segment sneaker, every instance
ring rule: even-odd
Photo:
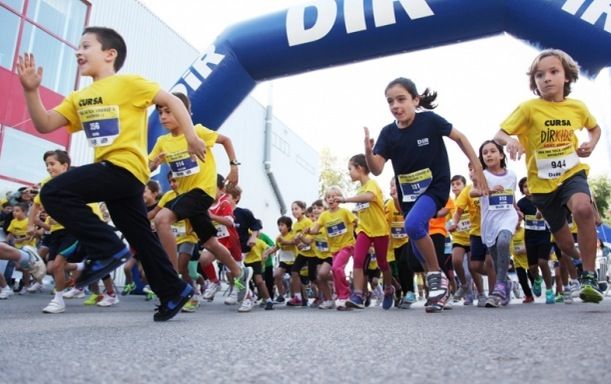
[[[581,289],[581,285],[579,281],[580,280],[575,279],[569,281],[569,288],[572,298],[576,298],[579,297]]]
[[[253,271],[252,267],[244,267],[240,276],[234,280],[234,289],[237,288],[237,301],[240,302],[245,298],[250,291],[250,282],[253,275]]]
[[[516,299],[519,299],[521,295],[520,286],[518,282],[513,281],[511,282],[512,290],[513,294]]]
[[[407,309],[411,308],[412,302],[411,303],[407,297],[407,293],[401,300],[399,303],[398,308],[403,309]]]
[[[558,303],[563,303],[564,301],[564,297],[563,293],[559,293],[555,295],[555,302]]]
[[[546,299],[546,304],[555,304],[555,297],[554,293],[552,289],[546,289],[545,295]]]
[[[111,306],[119,303],[119,299],[116,294],[117,293],[111,294],[105,293],[99,296],[103,297],[96,304],[97,306],[104,307],[109,307]]]
[[[142,290],[145,295],[145,301],[151,301],[151,300],[155,299],[156,295],[152,290],[149,285],[148,284],[144,286]]]
[[[221,288],[221,287],[220,283],[211,282],[206,289],[203,295],[203,300],[210,302],[214,300],[215,295]]]
[[[26,286],[22,286],[18,292],[16,293],[19,295],[25,295],[29,292],[27,292],[27,288]]]
[[[482,308],[486,307],[487,299],[488,299],[485,293],[480,293],[482,294],[478,294],[477,298],[478,302],[477,307]]]
[[[427,273],[426,278],[427,285],[429,288],[429,296],[428,298],[430,305],[425,308],[427,313],[434,313],[442,311],[446,303],[449,296],[448,280],[444,273],[440,271],[432,272]]]
[[[28,265],[27,267],[36,281],[41,282],[46,274],[46,267],[44,262],[42,258],[38,254],[35,248],[29,246],[25,246],[20,250],[26,253],[29,257]]]
[[[391,308],[393,304],[394,301],[395,289],[393,285],[386,287],[384,290],[384,295],[382,303],[382,307],[385,311]]]
[[[251,295],[247,295],[242,301],[238,309],[238,312],[241,313],[250,312],[252,309],[254,305]]]
[[[497,281],[495,285],[494,289],[492,293],[488,298],[486,302],[486,308],[496,308],[502,305],[507,299],[507,282]]]
[[[537,276],[534,281],[532,290],[534,295],[537,297],[540,297],[542,293],[542,278],[539,276]]]
[[[229,305],[233,305],[237,304],[238,300],[237,299],[237,291],[232,288],[230,291],[229,295],[225,298],[224,303],[224,304]]]
[[[450,292],[450,294],[447,301],[446,302],[443,309],[446,310],[452,310],[453,306],[454,298],[453,300],[453,296]]]
[[[464,298],[463,305],[468,306],[473,305],[473,300],[474,300],[472,292],[467,292],[467,293]]]
[[[563,302],[566,304],[572,304],[573,302],[573,298],[572,293],[570,289],[570,286],[565,286],[562,293],[563,298]]]
[[[535,301],[533,296],[525,296],[525,297],[522,302],[523,304],[527,304],[534,303],[534,301]]]
[[[410,304],[417,302],[417,300],[416,296],[413,291],[408,291],[405,295],[403,299],[404,299],[404,301]]]
[[[196,311],[199,306],[199,300],[195,295],[182,307],[181,312],[193,313]]]
[[[83,305],[96,305],[98,301],[102,300],[103,299],[102,295],[94,293],[91,293],[89,297],[83,302]]]
[[[302,300],[297,298],[295,295],[294,297],[286,302],[286,305],[292,307],[301,307],[303,304]]]
[[[337,299],[335,302],[335,306],[337,310],[341,311],[345,311],[349,309],[346,304],[347,299]]]
[[[454,294],[454,301],[458,302],[459,301],[463,299],[466,296],[467,292],[467,288],[465,285],[461,285],[456,291]]]
[[[582,274],[580,284],[581,284],[581,288],[579,296],[583,302],[590,303],[598,303],[603,300],[603,295],[598,289],[598,280],[595,272],[590,272],[584,271]]]
[[[505,282],[505,297],[503,298],[502,299],[501,303],[503,306],[507,306],[510,302],[511,301],[511,297],[513,282],[510,280],[509,280]]]
[[[130,256],[129,249],[126,247],[106,259],[96,260],[87,259],[84,263],[85,267],[81,272],[76,282],[76,288],[82,288],[92,283],[96,282],[106,275],[113,271],[127,261]]]
[[[26,289],[28,293],[34,293],[41,292],[42,290],[42,284],[37,281],[36,281],[33,283]]]
[[[318,307],[320,309],[333,309],[334,307],[334,301],[332,300],[325,300],[321,302]]]
[[[0,290],[0,299],[5,300],[3,299],[8,299],[9,296],[13,294],[13,290],[11,289],[9,285],[8,285],[1,289]]]
[[[186,284],[180,294],[170,300],[163,302],[157,306],[154,316],[154,321],[165,321],[169,320],[177,314],[182,308],[191,298],[194,294],[194,290],[191,285]]]
[[[79,289],[74,287],[72,288],[62,294],[62,297],[65,299],[82,298],[86,297],[83,289]]]
[[[487,297],[487,299],[485,305],[486,308],[497,308],[501,306],[501,301],[502,301],[501,297],[494,294],[494,293]]]
[[[280,304],[285,303],[286,300],[285,300],[284,296],[278,295],[280,296],[278,296],[273,300],[274,304]]]
[[[274,309],[273,304],[273,302],[271,301],[266,301],[265,304],[264,310],[272,310]]]
[[[65,303],[62,301],[56,300],[55,298],[50,301],[50,303],[42,310],[44,314],[45,313],[54,314],[63,313],[65,310]]]
[[[136,288],[136,284],[133,282],[129,283],[127,283],[124,287],[121,293],[122,296],[125,296],[131,294]]]
[[[353,292],[350,296],[348,300],[346,302],[346,306],[348,307],[360,309],[364,309],[364,303],[362,295]]]

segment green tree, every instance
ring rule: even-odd
[[[605,223],[610,224],[611,222],[610,208],[611,204],[611,179],[605,176],[599,176],[589,180],[591,190],[593,193],[595,202],[602,219]]]
[[[325,190],[329,187],[334,185],[340,187],[346,195],[351,195],[355,190],[354,184],[351,181],[347,171],[347,167],[348,159],[338,159],[338,157],[332,153],[331,149],[327,147],[321,149],[320,154],[320,162],[321,168],[319,180],[319,196],[323,199]]]

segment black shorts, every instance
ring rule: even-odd
[[[477,261],[481,262],[485,261],[485,258],[488,250],[486,246],[482,241],[481,236],[475,236],[471,235],[470,238],[470,246],[471,252],[470,257],[472,261]]]
[[[585,171],[580,171],[566,180],[554,191],[549,193],[535,194],[532,195],[532,201],[536,207],[540,210],[549,226],[552,233],[554,233],[561,229],[563,225],[567,224],[570,213],[567,207],[567,203],[572,196],[577,193],[584,193],[591,196]]]
[[[441,234],[433,234],[431,236],[435,249],[439,265],[442,271],[444,271],[447,275],[447,271],[453,270],[453,266],[451,261],[452,257],[451,258],[451,253],[449,254],[445,252],[446,246],[446,237]]]
[[[258,275],[262,275],[263,273],[262,263],[260,262],[256,262],[252,263],[245,263],[243,264],[247,267],[251,267],[253,270],[253,276]]]
[[[526,250],[528,262],[528,266],[537,266],[540,259],[548,261],[550,258],[550,254],[552,249],[552,245],[551,241],[546,243],[530,245],[526,244]]]
[[[69,254],[70,255],[62,254],[62,255],[66,257],[67,262],[72,263],[79,263],[85,260],[85,259],[87,255],[82,243],[78,242],[74,248],[71,248],[72,252],[68,252]]]
[[[302,255],[298,255],[296,258],[291,270],[292,273],[300,274],[302,268],[307,265],[308,271],[308,277],[310,281],[314,281],[316,278],[316,268],[318,264],[315,257],[309,257]]]
[[[333,262],[332,256],[327,258],[321,259],[316,257],[317,265],[323,265],[321,264],[326,263],[332,266]]]
[[[375,278],[377,278],[379,279],[381,275],[381,272],[379,268],[375,268],[377,269],[367,269],[366,272],[366,276],[369,282]]]
[[[200,189],[194,189],[176,197],[168,202],[165,207],[171,210],[176,216],[176,220],[180,221],[184,219],[188,219],[202,244],[212,237],[216,236],[217,230],[213,224],[208,212],[208,210],[213,203],[214,199]]]
[[[469,253],[470,251],[470,246],[460,244],[456,243],[452,243],[452,249],[456,248],[460,248],[464,249],[465,253]]]
[[[284,269],[285,273],[290,273],[292,269],[293,264],[288,264],[285,262],[279,262],[278,268]]]
[[[67,260],[75,251],[75,249],[78,245],[78,240],[71,234],[65,229],[60,229],[62,230],[55,231],[49,234],[45,235],[43,243],[49,250],[48,257],[48,261],[54,260],[58,254],[64,256]]]

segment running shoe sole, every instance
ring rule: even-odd
[[[76,288],[83,288],[92,283],[96,282],[103,277],[113,271],[127,261],[130,255],[129,248],[125,248],[120,251],[110,257],[110,258],[102,260],[89,260],[85,261],[85,268],[81,273],[75,284]]]
[[[190,285],[186,284],[185,287],[178,297],[168,301],[162,306],[168,309],[163,312],[159,311],[154,314],[154,321],[165,321],[169,320],[174,317],[193,296],[195,292],[193,288]]]
[[[584,286],[583,286],[579,294],[580,299],[584,302],[589,303],[595,303],[597,304],[604,299],[602,293],[588,285]]]

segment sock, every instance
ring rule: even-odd
[[[83,271],[85,267],[85,266],[84,262],[78,262],[80,263],[75,263],[76,269],[76,271]]]
[[[61,292],[56,292],[54,296],[54,300],[58,302],[63,304],[64,302],[64,300],[62,294],[64,292],[59,291]]]

